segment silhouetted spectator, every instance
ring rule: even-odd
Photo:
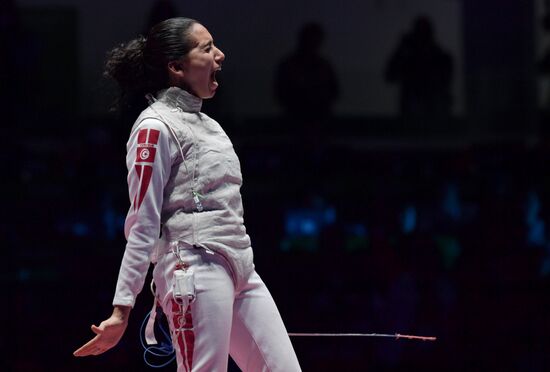
[[[276,72],[275,83],[275,92],[277,100],[284,108],[287,114],[302,122],[307,127],[314,126],[331,114],[332,106],[338,96],[338,82],[334,71],[329,61],[320,54],[320,50],[326,35],[321,25],[317,23],[309,23],[304,25],[299,33],[297,48],[280,63]]]
[[[398,46],[390,58],[385,71],[385,77],[388,82],[399,84],[401,89],[400,96],[400,111],[403,116],[410,117],[432,118],[444,116],[450,113],[452,98],[450,92],[453,68],[451,56],[436,43],[434,35],[434,30],[431,20],[425,16],[420,16],[415,19],[412,30],[403,36]]]

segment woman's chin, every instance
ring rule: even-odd
[[[209,99],[214,97],[216,93],[216,88],[208,90],[210,91],[206,93],[200,98],[205,99]]]

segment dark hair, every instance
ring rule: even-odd
[[[192,26],[199,22],[188,18],[179,17],[165,20],[152,27],[146,37],[141,36],[117,47],[108,52],[104,75],[116,81],[121,90],[120,96],[115,103],[114,109],[123,109],[145,103],[144,95],[148,93],[154,93],[161,89],[168,87],[168,79],[167,64],[184,56],[195,46],[189,36]]]

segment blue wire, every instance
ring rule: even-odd
[[[153,368],[160,368],[164,367],[173,362],[176,357],[174,349],[169,335],[163,326],[159,323],[159,328],[166,339],[171,342],[160,342],[160,346],[148,346],[144,340],[144,336],[146,324],[150,316],[151,310],[145,317],[140,328],[140,340],[141,344],[144,349],[143,357],[145,363],[149,366]],[[156,365],[148,361],[148,354],[158,357],[162,358],[172,356],[168,361],[162,364]]]

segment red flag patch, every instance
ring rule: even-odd
[[[153,170],[152,164],[155,158],[157,145],[160,134],[160,130],[150,129],[141,129],[138,133],[138,145],[136,155],[135,167],[139,180],[139,186],[136,194],[134,197],[134,207],[136,211],[140,208],[148,188],[151,178]]]
[[[154,162],[154,160],[156,153],[156,148],[152,147],[138,147],[137,149],[137,153],[136,162],[150,162],[150,163]]]

